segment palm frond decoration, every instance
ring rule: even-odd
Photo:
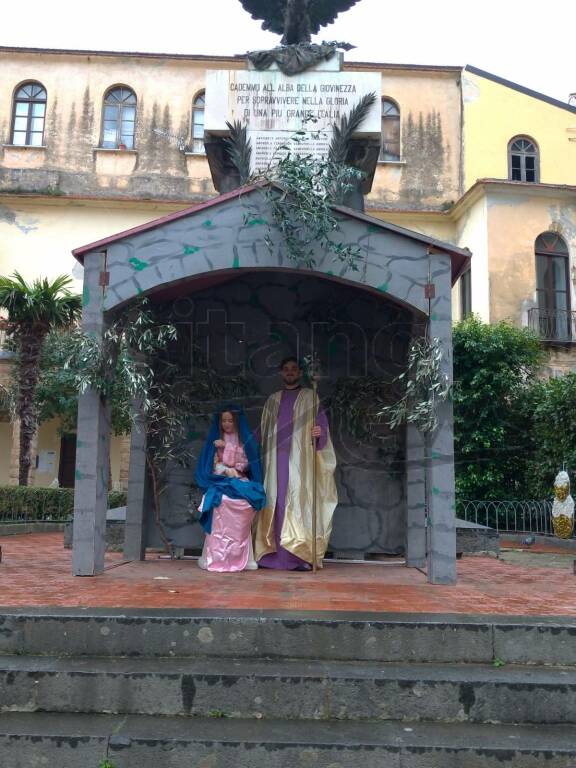
[[[224,139],[228,156],[238,171],[240,176],[240,181],[242,185],[246,184],[249,180],[251,175],[251,163],[252,149],[250,140],[247,136],[247,128],[239,120],[232,123],[228,122],[226,124],[230,131],[230,136]]]
[[[369,113],[377,98],[376,94],[373,92],[363,97],[352,109],[349,113],[342,116],[339,123],[335,123],[333,127],[333,137],[330,145],[328,158],[331,162],[345,164],[347,159],[350,144],[353,134],[357,132]]]

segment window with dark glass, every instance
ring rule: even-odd
[[[524,137],[517,137],[509,143],[509,178],[512,180],[528,182],[539,182],[539,156],[538,149],[534,142],[528,138]]]
[[[14,97],[12,128],[12,144],[20,146],[43,146],[47,96],[46,91],[40,83],[30,82],[21,86],[17,91]]]
[[[553,232],[547,232],[542,234],[537,238],[535,246],[536,266],[536,289],[537,297],[540,335],[546,338],[559,339],[571,337],[570,287],[569,272],[569,254],[567,244],[561,236]]]
[[[379,159],[381,161],[400,161],[400,111],[396,103],[388,99],[382,99],[381,148]]]
[[[204,125],[205,103],[205,92],[203,91],[194,98],[192,110],[192,151],[195,153],[205,153],[204,140]]]
[[[136,112],[137,101],[136,96],[132,90],[126,87],[115,87],[106,94],[104,102],[102,140],[101,144],[102,148],[125,149],[134,149]]]
[[[469,269],[460,277],[460,319],[464,319],[470,315],[472,311],[471,300],[471,270]]]

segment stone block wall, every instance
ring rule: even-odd
[[[257,428],[264,399],[281,386],[277,366],[286,354],[308,355],[314,346],[323,367],[320,396],[326,405],[338,460],[337,481],[340,501],[335,514],[330,550],[361,555],[368,552],[403,553],[406,520],[404,436],[383,431],[378,441],[356,440],[330,407],[330,397],[338,380],[378,375],[390,381],[403,369],[412,328],[412,316],[385,297],[301,272],[293,274],[277,272],[245,275],[172,301],[170,311],[180,330],[179,362],[182,367],[191,366],[189,339],[221,376],[247,375],[254,388],[253,395],[244,404],[252,427]],[[203,532],[193,517],[201,496],[192,483],[193,469],[172,468],[169,486],[163,497],[162,519],[175,546],[194,549],[202,546]],[[207,403],[191,420],[191,440],[196,456],[202,447],[216,403]],[[147,511],[148,546],[161,546],[150,505]]]

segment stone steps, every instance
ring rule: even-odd
[[[0,768],[97,768],[105,756],[118,768],[422,768],[576,768],[576,620],[561,617],[533,618],[488,616],[142,610],[76,609],[0,609]]]
[[[168,657],[258,658],[431,663],[490,663],[497,658],[511,664],[576,665],[576,619],[569,617],[510,617],[489,615],[397,614],[279,612],[162,610],[64,609],[0,609],[0,654],[14,655]]]
[[[373,720],[557,724],[576,723],[576,669],[569,667],[490,666],[486,665],[386,664],[378,663],[195,659],[59,658],[55,657],[0,657],[0,712],[13,711],[27,712],[98,713],[175,716],[252,718],[322,720]]]
[[[330,722],[236,720],[223,718],[180,718],[141,716],[22,714],[0,714],[0,752],[2,768],[28,768],[50,764],[62,768],[96,768],[106,756],[116,768],[297,768],[304,765],[319,768],[427,768],[538,768],[573,768],[575,759],[573,726],[510,726],[475,724],[406,724],[391,722],[336,723]]]

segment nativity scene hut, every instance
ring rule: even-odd
[[[278,388],[277,367],[285,354],[315,352],[325,368],[319,394],[326,399],[344,382],[360,382],[371,375],[390,381],[406,367],[411,341],[427,334],[440,342],[442,372],[451,382],[451,288],[469,262],[469,252],[371,217],[356,209],[334,206],[340,239],[359,248],[358,270],[349,270],[318,244],[313,267],[300,265],[288,256],[283,238],[273,221],[270,194],[282,194],[265,184],[226,192],[215,199],[77,249],[74,255],[84,264],[84,329],[100,338],[113,315],[143,297],[170,308],[180,335],[173,359],[180,365],[189,366],[191,342],[210,351],[209,363],[221,376],[246,376],[252,380],[255,392],[245,404],[255,428],[265,397]],[[452,405],[449,399],[437,405],[438,426],[428,437],[410,423],[375,444],[349,433],[344,420],[328,411],[338,460],[337,480],[339,496],[329,550],[337,556],[361,558],[381,553],[405,554],[407,566],[426,567],[430,582],[450,584],[455,582],[456,551]],[[75,502],[73,568],[76,575],[92,575],[103,571],[104,562],[110,428],[109,409],[98,393],[89,391],[80,397]],[[161,545],[152,505],[144,453],[146,430],[132,429],[125,550],[127,559],[143,559],[147,548]],[[202,543],[202,529],[191,513],[190,492],[193,470],[174,466],[162,502],[162,522],[175,551],[198,550]],[[190,441],[198,447],[208,430],[208,414],[190,414]]]

